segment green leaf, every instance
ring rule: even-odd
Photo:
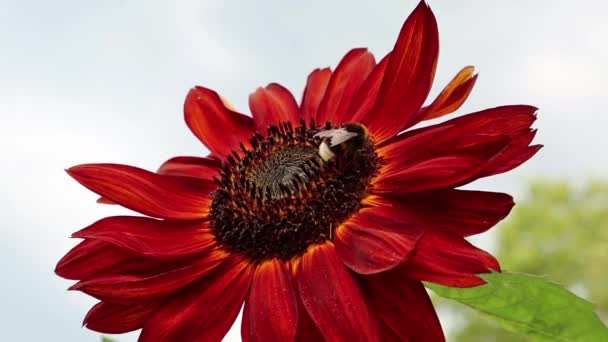
[[[588,341],[592,342],[603,341],[608,341],[608,330],[595,313],[593,305],[585,300],[578,297],[562,287],[541,277],[522,274],[504,272],[484,274],[479,275],[488,283],[484,285],[472,288],[454,288],[428,283],[424,284],[440,296],[455,300],[482,312],[496,320],[509,330],[526,335],[537,341]]]
[[[116,341],[107,337],[103,336],[102,335],[102,340],[100,341],[105,342],[116,342]]]

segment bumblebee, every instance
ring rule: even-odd
[[[354,123],[349,123],[340,128],[324,130],[319,132],[313,136],[322,139],[322,140],[319,146],[318,153],[322,160],[327,162],[327,161],[335,159],[337,155],[342,155],[346,157],[351,156],[362,148],[369,138],[369,133],[366,127],[360,124]]]

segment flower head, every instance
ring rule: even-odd
[[[540,146],[531,146],[536,107],[521,105],[497,107],[465,115],[437,124],[410,130],[414,124],[455,112],[468,96],[477,78],[472,67],[463,68],[432,103],[423,107],[433,81],[439,49],[436,21],[429,7],[422,1],[404,24],[393,50],[378,63],[367,49],[354,49],[347,53],[335,69],[316,69],[310,74],[300,104],[288,90],[276,83],[257,89],[249,98],[252,117],[240,114],[212,90],[200,86],[191,90],[185,101],[185,122],[212,153],[209,157],[177,157],[166,161],[155,174],[132,166],[112,164],[89,164],[69,168],[68,173],[84,186],[102,196],[102,202],[116,203],[145,215],[106,217],[72,235],[84,239],[59,262],[56,272],[63,277],[80,281],[70,289],[82,291],[100,300],[84,318],[87,328],[106,333],[120,333],[143,328],[139,341],[220,341],[233,323],[244,301],[242,336],[245,341],[389,340],[444,341],[443,332],[421,280],[466,288],[484,283],[476,274],[501,269],[494,257],[468,243],[465,237],[486,231],[507,215],[514,203],[507,194],[456,189],[477,179],[508,171],[535,155]]]

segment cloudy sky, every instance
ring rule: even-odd
[[[120,213],[120,209],[95,205],[95,197],[66,176],[64,168],[84,162],[120,162],[151,169],[172,155],[203,155],[207,152],[190,133],[183,122],[181,108],[187,90],[196,83],[216,89],[245,112],[248,94],[258,86],[277,80],[300,95],[308,71],[317,67],[334,66],[349,48],[365,46],[381,57],[391,48],[399,28],[415,4],[415,0],[359,1],[250,1],[72,0],[0,0],[0,150],[3,158],[0,181],[0,196],[2,280],[0,284],[0,317],[3,339],[15,341],[99,341],[98,335],[80,327],[83,316],[94,301],[81,294],[64,291],[71,284],[53,275],[54,264],[76,242],[67,238],[69,234],[103,216]],[[606,84],[608,73],[608,21],[604,20],[608,5],[605,1],[532,1],[430,0],[438,18],[441,38],[441,52],[434,94],[464,65],[474,64],[481,76],[463,112],[504,104],[527,103],[540,107],[537,141],[546,146],[536,158],[517,171],[475,184],[476,188],[507,191],[523,197],[523,184],[528,177],[564,177],[574,180],[604,176],[608,170],[606,130],[608,126]],[[477,240],[491,249],[491,236]],[[237,328],[226,340],[239,340]],[[135,341],[136,335],[130,334],[119,341]]]

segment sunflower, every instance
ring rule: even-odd
[[[83,323],[90,329],[104,333],[120,333],[142,329],[139,341],[219,341],[227,333],[243,305],[242,336],[244,341],[444,341],[443,332],[422,280],[460,288],[484,284],[478,273],[500,271],[499,263],[489,254],[473,246],[464,238],[488,230],[508,214],[514,203],[508,194],[456,189],[479,178],[509,171],[533,156],[541,146],[531,145],[536,108],[524,105],[503,106],[472,113],[437,124],[411,129],[417,123],[455,112],[467,98],[477,78],[472,67],[464,67],[429,105],[423,106],[431,88],[438,56],[438,33],[434,14],[422,1],[405,22],[393,50],[377,63],[369,51],[357,47],[346,54],[335,69],[315,69],[309,76],[300,104],[287,89],[276,83],[258,89],[248,98],[252,117],[240,114],[214,91],[203,87],[192,88],[185,101],[185,123],[211,152],[209,157],[175,157],[164,163],[156,173],[123,164],[87,164],[69,168],[68,174],[101,197],[100,202],[119,204],[144,215],[106,217],[72,235],[83,240],[57,263],[57,275],[79,281],[69,289],[81,291],[100,300],[88,313]]]

